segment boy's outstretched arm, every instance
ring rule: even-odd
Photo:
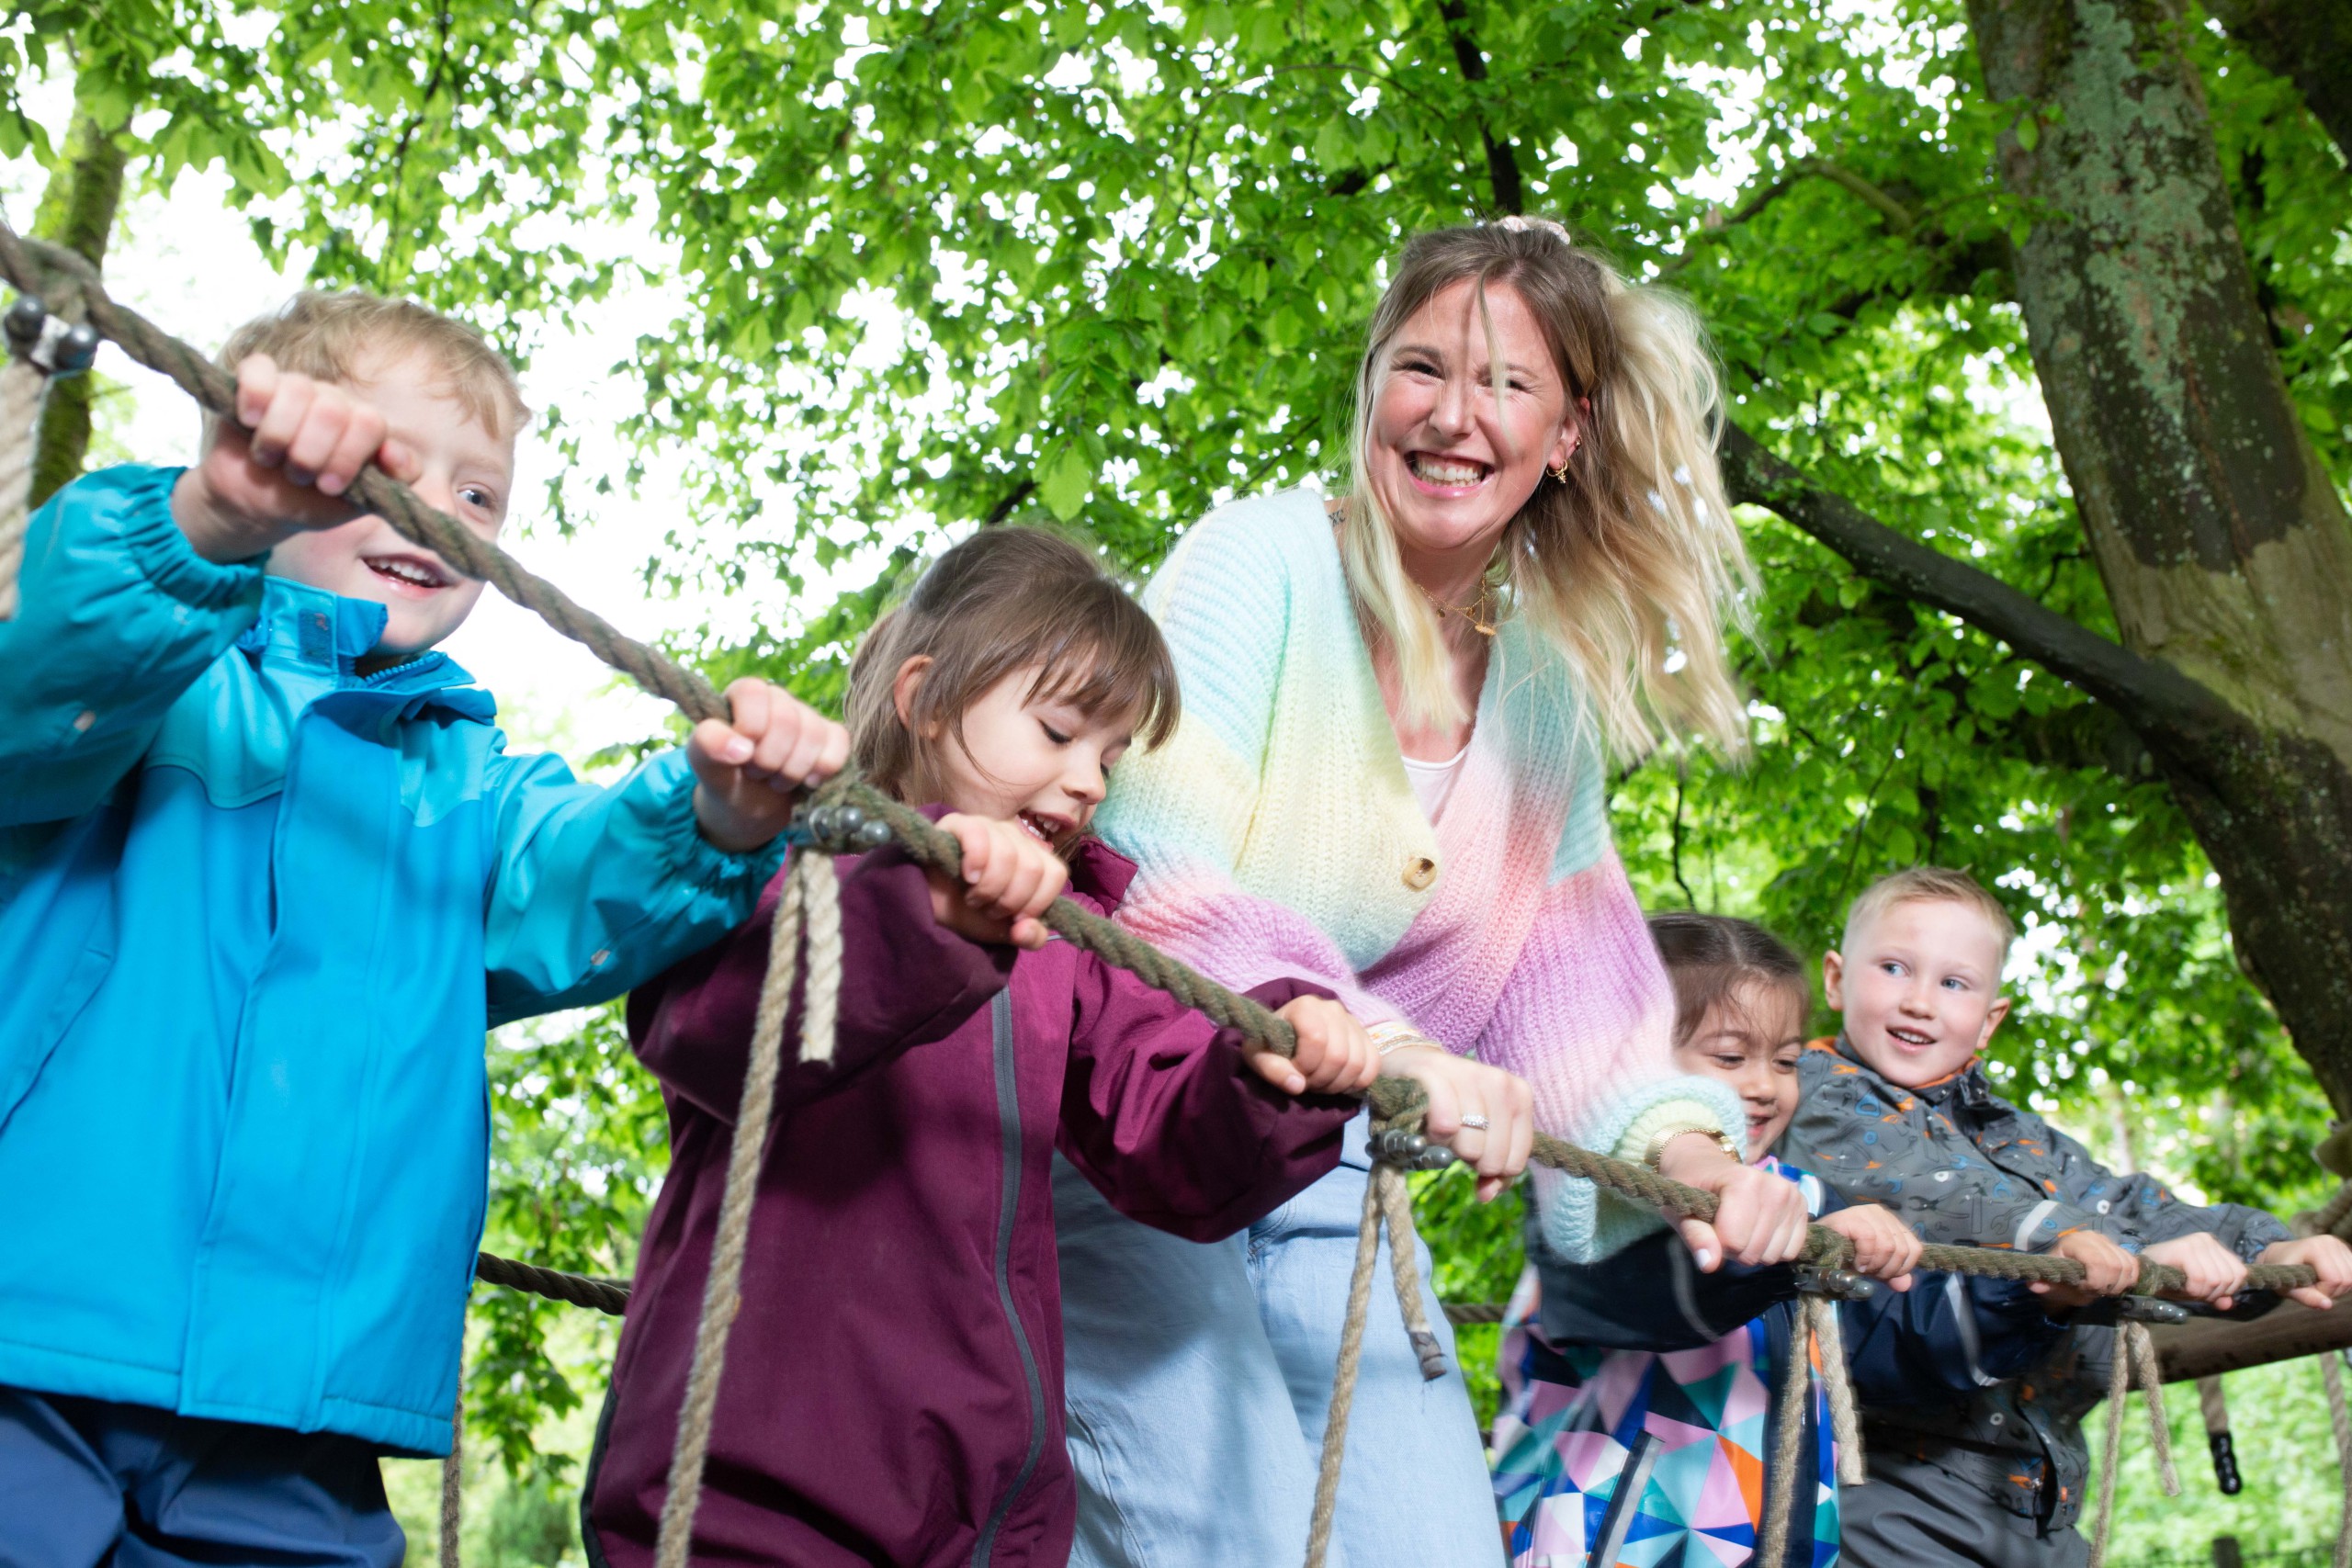
[[[848,750],[845,732],[775,686],[741,680],[728,689],[738,727],[705,720],[685,748],[657,756],[609,788],[582,784],[556,757],[499,758],[492,778],[497,840],[494,874],[486,897],[485,957],[492,1022],[608,999],[713,942],[745,919],[783,857],[779,836],[790,815],[793,789],[837,772]]]
[[[1892,1089],[1826,1047],[1808,1049],[1800,1059],[1801,1093],[1797,1111],[1778,1148],[1782,1157],[1824,1179],[1849,1199],[1883,1203],[1927,1242],[2046,1251],[2070,1231],[2099,1228],[2096,1216],[2077,1206],[2071,1193],[2044,1191],[1991,1164],[1957,1129],[1900,1089]]]

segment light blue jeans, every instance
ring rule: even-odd
[[[1243,1234],[1209,1246],[1183,1241],[1120,1216],[1071,1166],[1057,1157],[1054,1181],[1065,1322],[1069,1444],[1080,1499],[1071,1568],[1277,1568],[1302,1561],[1366,1183],[1365,1119],[1357,1118],[1340,1168]],[[1450,1330],[1428,1285],[1429,1254],[1421,1252],[1425,1309],[1447,1353],[1447,1376],[1424,1382],[1393,1293],[1384,1239],[1348,1437],[1329,1568],[1499,1568],[1504,1560],[1487,1464]]]

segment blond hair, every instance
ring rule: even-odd
[[[1638,758],[1678,729],[1700,733],[1733,753],[1745,748],[1746,713],[1729,666],[1722,623],[1726,611],[1747,618],[1736,592],[1755,581],[1723,488],[1716,454],[1719,382],[1697,315],[1679,299],[1652,288],[1630,286],[1601,256],[1571,243],[1557,225],[1532,221],[1433,230],[1408,242],[1373,318],[1359,376],[1351,457],[1354,477],[1342,514],[1342,558],[1368,634],[1392,652],[1408,716],[1424,723],[1457,723],[1465,716],[1436,611],[1407,575],[1392,529],[1364,481],[1377,386],[1392,338],[1436,294],[1462,281],[1474,285],[1483,315],[1489,288],[1510,288],[1537,319],[1572,403],[1584,400],[1579,438],[1562,481],[1546,477],[1507,527],[1497,551],[1511,608],[1566,659],[1601,739],[1622,759]],[[1498,398],[1504,371],[1487,321]]]
[[[1936,866],[1918,866],[1893,873],[1874,882],[1851,902],[1846,919],[1841,944],[1850,954],[1856,932],[1898,905],[1918,902],[1950,902],[1961,904],[1983,918],[1997,938],[2004,961],[2018,933],[2007,908],[1987,890],[1965,872]]]
[[[411,300],[385,299],[359,291],[329,292],[304,290],[278,310],[243,324],[233,333],[221,351],[220,363],[232,371],[248,355],[266,354],[280,368],[345,385],[356,382],[363,370],[383,368],[368,363],[373,355],[413,351],[443,378],[468,415],[501,440],[514,434],[529,416],[515,373],[504,356],[470,328]]]

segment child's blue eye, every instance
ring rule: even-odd
[[[1966,982],[1958,976],[1948,976],[1942,983],[1946,987],[1957,989],[1965,989]]]

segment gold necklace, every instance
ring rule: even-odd
[[[1467,605],[1455,604],[1441,597],[1424,586],[1420,589],[1428,602],[1440,613],[1441,617],[1453,616],[1462,619],[1476,634],[1490,638],[1496,636],[1499,592],[1502,583],[1490,572],[1481,580],[1480,593]]]

